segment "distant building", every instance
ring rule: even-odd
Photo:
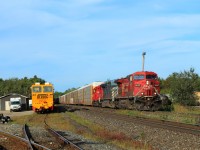
[[[18,94],[14,93],[11,93],[4,96],[1,96],[0,99],[0,111],[10,110],[10,99],[12,98],[16,98],[20,97],[21,98],[22,110],[26,110],[29,109],[29,98],[23,95]]]

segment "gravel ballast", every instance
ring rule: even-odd
[[[184,150],[182,149],[189,150],[199,150],[200,148],[200,137],[198,136],[193,135],[184,133],[177,132],[159,128],[154,128],[152,127],[125,121],[113,119],[114,118],[109,117],[109,115],[105,116],[100,113],[91,113],[88,111],[76,111],[75,113],[79,116],[80,116],[98,124],[99,124],[109,130],[119,131],[124,133],[128,136],[133,138],[133,139],[141,141],[149,144],[153,146],[153,148],[163,150]]]

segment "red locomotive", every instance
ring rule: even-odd
[[[118,108],[122,108],[142,110],[158,110],[166,106],[171,105],[171,101],[169,100],[167,96],[160,94],[160,85],[157,74],[153,72],[143,71],[139,72],[136,72],[127,76],[127,77],[114,80],[105,82],[95,82],[86,86],[82,87],[81,88],[66,94],[60,97],[60,103],[71,104],[77,104],[97,106],[104,107]],[[145,54],[143,53],[143,59]],[[144,62],[143,65],[144,67]]]
[[[125,78],[118,79],[113,81],[109,81],[94,88],[93,93],[93,105],[96,106],[106,107],[119,108],[124,108],[142,110],[157,110],[162,108],[163,106],[170,105],[171,103],[166,96],[162,95],[160,95],[160,88],[158,79],[157,74],[153,72],[149,72],[145,71],[146,72],[136,72],[130,75],[129,75]]]

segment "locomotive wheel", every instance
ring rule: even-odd
[[[151,111],[156,111],[162,108],[162,104],[161,101],[158,101],[154,103],[151,105]]]
[[[119,108],[126,109],[133,109],[133,105],[132,107],[130,100],[126,99],[122,100],[120,100],[118,104],[119,104]]]
[[[153,104],[152,105],[150,109],[150,111],[154,111],[153,112],[158,110],[159,109],[158,106],[157,106]]]
[[[136,103],[135,106],[136,110],[141,110],[139,111],[144,110],[144,104],[142,103]]]

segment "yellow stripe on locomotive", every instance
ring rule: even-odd
[[[36,83],[31,86],[32,98],[32,109],[36,112],[42,112],[49,111],[53,111],[54,107],[54,99],[53,101],[54,97],[53,96],[54,92],[53,85],[49,83],[42,84],[38,83]]]

